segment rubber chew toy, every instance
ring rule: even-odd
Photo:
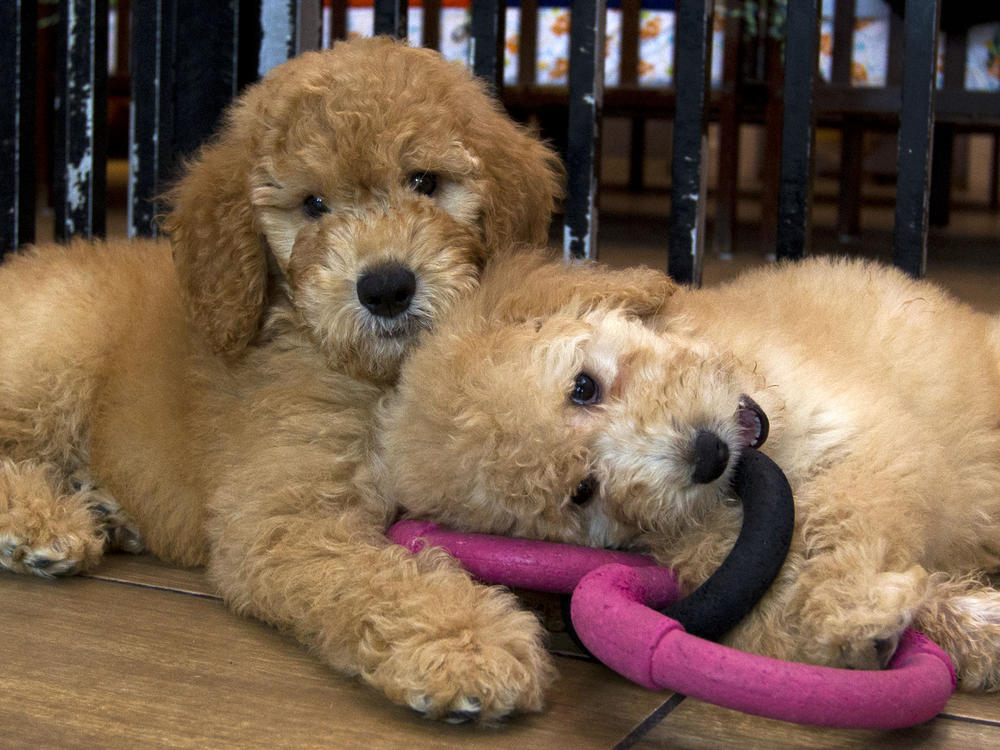
[[[921,634],[907,629],[887,670],[875,672],[809,666],[743,653],[697,636],[720,637],[750,610],[774,579],[788,550],[793,526],[792,496],[782,473],[765,455],[747,448],[737,472],[735,487],[744,504],[744,520],[736,544],[719,569],[700,587],[683,599],[674,573],[642,555],[561,544],[448,531],[428,522],[403,521],[390,528],[389,538],[415,552],[427,544],[444,548],[481,581],[555,593],[572,593],[571,616],[576,633],[587,648],[607,666],[650,689],[670,689],[713,704],[771,718],[830,727],[888,729],[914,725],[933,718],[944,707],[957,683],[949,656]]]
[[[794,505],[791,491],[782,472],[767,456],[752,448],[745,448],[737,468],[734,485],[743,505],[744,515],[740,533],[730,553],[713,575],[687,597],[680,599],[675,578],[669,596],[665,598],[665,614],[682,625],[687,633],[714,640],[720,638],[747,614],[768,588],[780,569],[790,545],[794,523]],[[403,522],[390,531],[390,538],[414,551],[419,548],[414,539],[427,538],[459,559],[467,570],[483,581],[554,593],[570,593],[585,574],[602,564],[618,562],[633,567],[654,566],[655,562],[645,556],[608,550],[592,549],[585,555],[571,545],[543,545],[527,540],[481,535],[464,535],[440,530],[432,524],[414,525],[419,522]]]
[[[841,728],[896,729],[928,721],[940,712],[956,687],[955,674],[950,659],[941,649],[917,631],[906,630],[887,671],[861,671],[809,666],[745,653],[687,634],[679,623],[658,613],[649,607],[663,600],[664,587],[654,568],[634,568],[613,564],[600,567],[584,577],[574,591],[571,608],[576,633],[600,661],[637,683],[652,689],[670,689],[707,702],[761,716],[798,723]]]
[[[688,596],[667,608],[664,613],[682,624],[688,633],[717,641],[746,615],[763,595],[776,577],[787,555],[794,528],[794,501],[788,482],[778,466],[766,455],[752,448],[744,448],[734,477],[734,488],[743,505],[743,519],[739,535],[730,553],[712,576]]]
[[[615,671],[648,688],[673,690],[709,703],[775,719],[830,727],[890,729],[914,725],[931,719],[943,708],[957,684],[949,656],[921,634],[907,629],[887,671],[869,672],[808,666],[744,653],[689,634],[677,621],[656,611],[677,601],[681,594],[675,574],[642,555],[569,545],[449,531],[427,522],[401,521],[389,530],[389,538],[416,553],[427,544],[444,548],[481,581],[555,593],[573,593],[571,611],[576,632],[595,656]]]

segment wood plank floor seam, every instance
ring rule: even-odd
[[[634,728],[618,743],[611,750],[628,750],[645,737],[652,729],[658,725],[675,709],[683,702],[686,697],[679,693],[675,693]]]
[[[982,718],[957,715],[945,712],[941,712],[935,719],[943,719],[980,725],[995,727],[1000,727],[1000,721]]]
[[[120,578],[97,575],[93,575],[84,573],[78,576],[81,578],[115,584],[173,593],[216,601],[222,601],[222,597],[216,594],[197,591],[165,585],[161,585],[144,582],[127,580]]]

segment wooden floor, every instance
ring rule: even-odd
[[[0,627],[5,647],[0,682],[0,748],[366,748],[488,748],[600,750],[631,747],[646,750],[685,748],[1000,748],[1000,696],[956,694],[938,719],[913,729],[889,732],[823,730],[756,718],[666,693],[651,692],[629,682],[596,663],[577,657],[557,656],[560,677],[551,692],[545,713],[513,718],[497,730],[434,723],[388,703],[360,683],[329,672],[290,639],[260,623],[235,616],[211,593],[200,571],[169,568],[149,556],[112,555],[92,574],[52,582],[0,572]]]

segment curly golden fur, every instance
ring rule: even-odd
[[[510,120],[467,73],[431,52],[379,39],[337,44],[332,51],[308,53],[279,67],[231,106],[219,135],[193,158],[170,198],[170,241],[85,243],[29,249],[3,262],[0,274],[0,566],[45,577],[93,567],[107,546],[149,550],[169,562],[208,566],[211,579],[231,607],[291,632],[332,668],[361,677],[391,698],[430,716],[491,722],[513,710],[537,710],[552,672],[536,619],[515,609],[509,595],[476,584],[450,561],[434,551],[411,557],[382,535],[396,509],[378,495],[370,471],[375,406],[394,380],[402,357],[448,307],[475,287],[484,261],[500,247],[544,241],[561,174],[552,152]]]
[[[985,578],[1000,565],[1000,319],[975,312],[932,285],[862,261],[815,260],[753,271],[723,288],[682,290],[652,273],[565,269],[527,256],[494,263],[476,296],[450,317],[405,365],[397,394],[380,412],[384,486],[412,515],[471,530],[647,550],[677,570],[688,588],[703,582],[729,553],[743,516],[728,484],[741,451],[757,439],[760,424],[745,407],[747,395],[770,417],[770,436],[761,448],[784,469],[794,491],[797,516],[791,551],[778,579],[748,618],[727,639],[732,645],[768,655],[826,665],[873,669],[887,663],[904,628],[913,624],[939,642],[953,658],[964,688],[1000,688],[1000,594]],[[716,473],[695,479],[696,436],[713,432],[726,447]],[[582,372],[598,387],[576,380]]]

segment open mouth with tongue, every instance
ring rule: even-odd
[[[744,393],[739,400],[736,415],[741,437],[741,444],[746,447],[759,448],[767,440],[769,429],[769,423],[766,415],[759,405]]]

